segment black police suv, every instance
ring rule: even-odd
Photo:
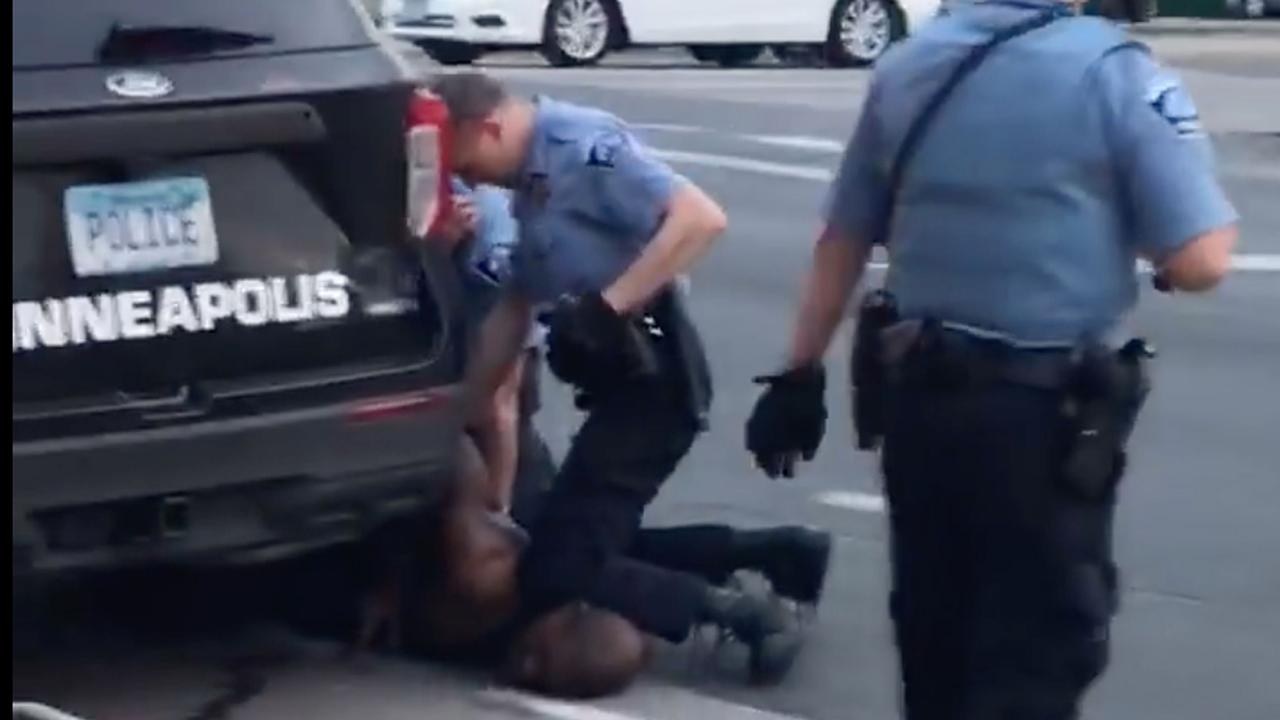
[[[355,538],[434,499],[450,469],[461,422],[457,391],[463,359],[457,344],[456,282],[423,241],[445,191],[436,99],[421,92],[355,0],[97,0],[77,3],[13,0],[12,329],[13,449],[12,482],[14,578],[31,571],[168,562],[264,560]]]

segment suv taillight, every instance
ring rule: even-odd
[[[445,218],[451,206],[450,162],[447,138],[449,131],[447,106],[438,98],[425,90],[417,90],[412,96],[409,107],[406,139],[407,195],[406,211],[408,228],[412,236],[420,238],[431,234]]]

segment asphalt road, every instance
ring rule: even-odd
[[[736,71],[696,68],[677,52],[624,55],[599,70],[547,70],[526,56],[500,56],[485,65],[520,89],[600,105],[627,117],[667,159],[725,204],[732,228],[694,275],[692,306],[710,349],[718,390],[711,429],[653,508],[651,522],[724,521],[746,525],[801,521],[829,528],[839,536],[833,579],[805,654],[786,685],[763,691],[740,686],[740,657],[686,647],[667,649],[643,684],[622,698],[587,706],[543,702],[486,688],[480,678],[398,660],[373,660],[352,668],[336,663],[325,648],[288,642],[291,652],[276,655],[266,690],[225,716],[233,718],[381,718],[526,717],[609,720],[737,719],[886,720],[895,716],[894,656],[887,616],[885,522],[873,461],[851,450],[848,418],[838,410],[820,456],[794,482],[771,482],[753,471],[741,444],[742,424],[756,395],[749,378],[778,362],[826,187],[865,90],[866,72],[764,68]],[[1275,559],[1280,533],[1274,514],[1280,506],[1280,154],[1280,34],[1232,44],[1230,35],[1197,43],[1176,34],[1152,40],[1187,77],[1215,139],[1222,175],[1245,220],[1235,276],[1208,298],[1144,295],[1136,323],[1163,351],[1156,370],[1157,389],[1135,440],[1134,458],[1121,503],[1117,543],[1124,576],[1124,608],[1115,626],[1113,667],[1089,698],[1087,717],[1103,720],[1273,720],[1280,715],[1280,566]],[[219,689],[227,676],[210,660],[284,642],[258,633],[256,641],[222,637],[215,648],[109,649],[89,660],[23,672],[23,692],[94,717],[139,719],[180,717]],[[541,422],[554,447],[563,448],[577,419],[562,397],[551,400]],[[833,409],[848,407],[839,382],[828,398]],[[832,357],[847,355],[846,335]]]

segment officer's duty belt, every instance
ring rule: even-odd
[[[1078,365],[1073,349],[1036,349],[1016,348],[995,340],[984,339],[928,321],[906,320],[893,324],[881,332],[882,356],[890,381],[906,384],[923,384],[944,389],[959,389],[1002,383],[1047,390],[1061,390],[1069,384]]]

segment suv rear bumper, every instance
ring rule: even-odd
[[[410,513],[440,498],[449,485],[461,427],[457,386],[444,386],[416,396],[413,404],[391,404],[359,416],[346,404],[139,432],[14,443],[12,473],[14,572],[112,566],[173,561],[260,561],[358,537],[387,519]]]

